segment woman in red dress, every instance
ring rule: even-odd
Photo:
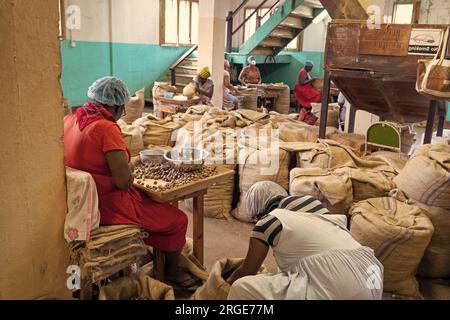
[[[312,84],[316,79],[312,77],[310,73],[314,67],[314,63],[309,60],[305,62],[305,67],[300,70],[298,78],[298,82],[294,89],[294,93],[298,103],[301,109],[300,112],[300,116],[302,116],[302,113],[305,114],[311,111],[311,103],[317,103],[321,101],[321,93],[314,88]]]
[[[174,282],[182,286],[191,286],[194,280],[186,273],[178,268],[178,262],[181,250],[185,244],[188,220],[185,214],[171,205],[159,203],[152,200],[133,186],[133,180],[132,167],[129,163],[130,155],[127,149],[120,129],[116,122],[122,116],[129,98],[129,93],[125,84],[119,79],[112,77],[108,77],[97,80],[89,89],[87,96],[93,100],[78,109],[74,115],[67,116],[64,120],[65,161],[67,166],[90,173],[95,181],[99,199],[99,207],[102,225],[109,225],[128,224],[141,226],[149,233],[149,237],[144,240],[148,245],[166,252],[165,276],[168,281]]]

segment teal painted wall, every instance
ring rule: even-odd
[[[450,121],[450,100],[448,103],[447,115],[446,120],[449,121]]]
[[[305,60],[310,60],[314,62],[315,66],[312,71],[313,77],[323,77],[323,52],[293,52],[285,51],[280,53],[280,55],[288,55],[292,56],[292,62],[289,64],[271,65],[263,66],[261,67],[263,75],[263,82],[270,83],[283,82],[289,85],[292,91],[293,90],[297,82],[299,70],[304,67]]]
[[[64,96],[69,99],[72,106],[82,105],[89,100],[86,94],[88,87],[98,78],[110,75],[116,76],[126,82],[131,94],[144,87],[146,88],[146,97],[149,97],[154,82],[164,76],[171,64],[177,60],[190,47],[163,46],[154,45],[77,41],[75,48],[70,47],[70,41],[66,40],[61,42],[62,70],[61,82]]]

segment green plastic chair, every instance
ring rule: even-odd
[[[365,153],[367,155],[367,150],[369,145],[385,148],[397,151],[399,152],[399,156],[401,156],[401,135],[399,130],[396,125],[388,122],[378,122],[373,124],[368,128],[366,136]]]

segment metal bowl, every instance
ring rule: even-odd
[[[141,162],[142,163],[146,163],[150,162],[157,163],[161,163],[165,161],[164,156],[164,154],[168,151],[167,149],[159,148],[152,148],[154,149],[149,149],[141,151],[139,154]]]
[[[164,154],[164,159],[175,169],[183,172],[187,172],[201,169],[203,165],[209,154],[206,150],[198,148],[182,148],[180,149],[175,149],[168,151]]]

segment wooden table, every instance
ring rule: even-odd
[[[226,181],[229,176],[234,174],[234,171],[217,166],[217,174],[201,180],[192,182],[188,184],[181,186],[171,190],[161,192],[157,192],[151,189],[148,189],[143,186],[136,183],[134,185],[145,193],[154,200],[161,203],[170,203],[178,207],[178,202],[182,200],[193,198],[193,254],[203,265],[204,259],[204,217],[203,213],[204,207],[204,196],[207,192],[207,189],[212,186]]]
[[[199,104],[200,100],[200,98],[199,97],[195,97],[191,99],[185,100],[178,100],[174,99],[166,98],[162,96],[156,96],[155,99],[159,104],[159,109],[161,114],[157,116],[159,116],[163,119],[166,113],[170,114],[186,112],[187,109],[192,106]]]

